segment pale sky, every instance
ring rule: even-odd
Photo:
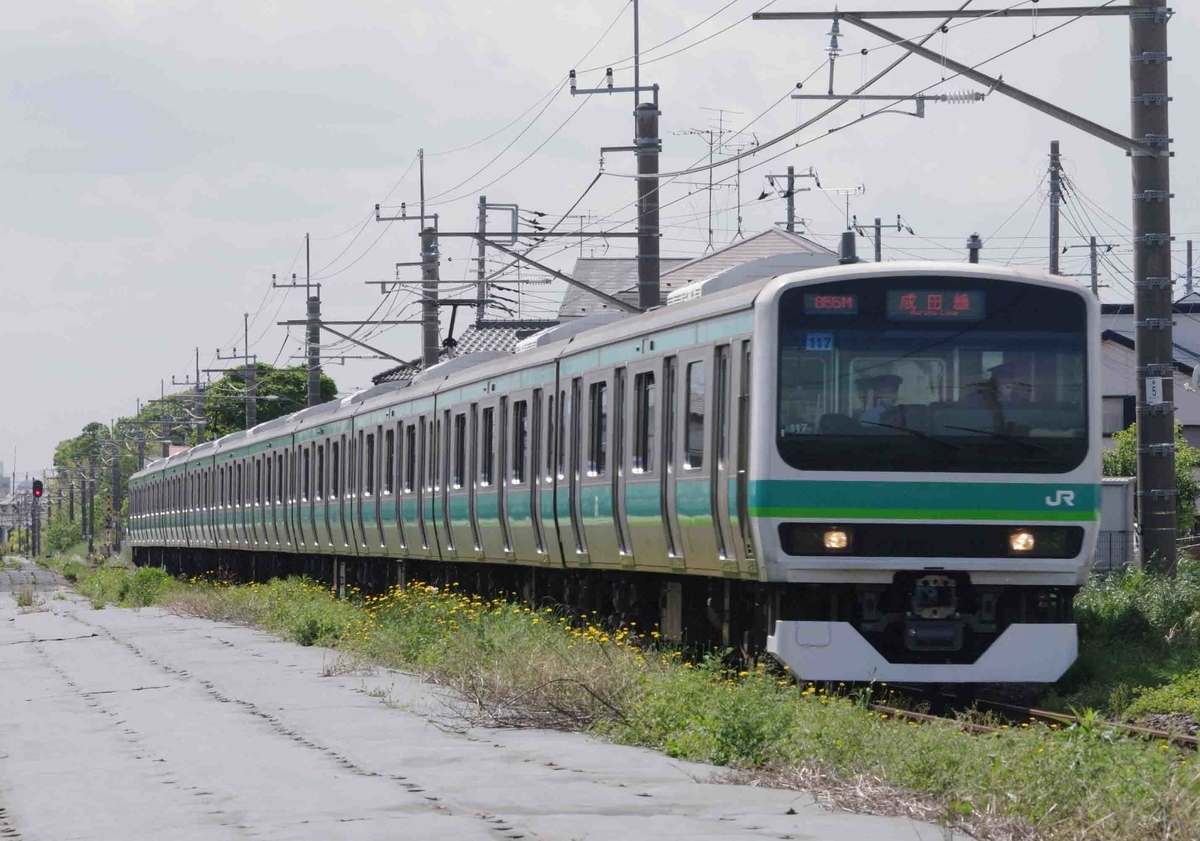
[[[304,276],[303,236],[311,232],[313,278],[322,278],[324,315],[333,319],[367,318],[381,302],[378,288],[363,283],[394,277],[394,263],[419,259],[416,223],[376,224],[372,206],[417,205],[416,149],[427,150],[426,191],[445,231],[474,229],[478,194],[551,215],[565,213],[595,177],[602,147],[632,142],[631,96],[572,97],[563,85],[568,69],[579,68],[581,86],[599,83],[605,66],[617,67],[617,85],[631,85],[632,9],[628,0],[581,2],[368,2],[180,2],[128,0],[7,4],[0,35],[0,309],[8,353],[0,409],[0,460],[22,473],[50,466],[54,444],[92,420],[109,422],[193,371],[196,346],[203,368],[242,344],[242,313],[252,314],[251,353],[281,365],[301,350],[300,333],[273,324],[304,317],[303,293],[270,290],[270,274]],[[1061,139],[1067,173],[1080,190],[1063,219],[1064,245],[1082,244],[1076,228],[1116,245],[1105,267],[1106,299],[1128,300],[1130,165],[1121,151],[998,95],[973,105],[928,104],[924,120],[889,113],[826,135],[864,112],[854,103],[794,138],[741,163],[742,231],[751,235],[785,218],[782,198],[758,202],[766,174],[815,167],[825,188],[866,186],[850,203],[860,222],[901,215],[916,235],[884,229],[885,259],[962,259],[968,234],[985,237],[984,259],[1045,268],[1048,224],[1043,180],[1050,140]],[[708,157],[705,141],[681,131],[717,127],[747,132],[725,140],[732,148],[773,138],[824,107],[787,99],[795,84],[815,72],[804,91],[824,92],[829,22],[740,22],[766,0],[641,0],[642,83],[660,83],[665,172]],[[1119,131],[1129,132],[1128,23],[1120,18],[1082,20],[1050,33],[1065,18],[961,23],[927,45],[971,65],[1028,40],[1027,44],[980,69]],[[1200,55],[1183,47],[1200,35],[1197,13],[1181,3],[1172,24],[1173,225],[1180,273],[1186,238],[1200,235],[1195,134]],[[707,241],[707,174],[696,174],[663,187],[664,256],[699,256]],[[845,25],[834,86],[845,93],[892,61],[901,50]],[[981,89],[912,57],[871,90],[884,93]],[[634,181],[606,175],[578,206],[606,226],[633,219]],[[813,190],[796,199],[813,238],[832,246],[844,224],[844,197]],[[714,172],[715,245],[727,245],[737,234],[736,165]],[[353,360],[326,368],[344,393],[362,386],[390,362]],[[404,359],[419,354],[419,327],[400,326],[379,334],[371,342]],[[445,240],[442,278],[473,277],[473,244]],[[843,8],[953,8],[958,2],[855,0]],[[529,314],[553,309],[560,287],[529,286]],[[553,265],[568,271],[579,248],[563,244],[539,252]],[[631,241],[586,242],[583,254],[632,254]],[[885,27],[911,37],[932,29],[936,22],[887,21]],[[833,2],[775,0],[771,10],[827,10]],[[1064,271],[1086,272],[1086,249],[1075,247],[1064,258]],[[633,173],[632,155],[609,154],[605,172]],[[416,308],[392,298],[379,312],[411,318]],[[656,51],[649,48],[702,24]]]

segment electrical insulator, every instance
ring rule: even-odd
[[[958,91],[951,91],[939,96],[940,101],[955,104],[967,104],[984,100],[984,94],[977,91],[960,90]]]

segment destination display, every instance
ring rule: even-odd
[[[806,315],[856,315],[858,311],[858,294],[804,294],[804,310]]]
[[[887,294],[887,319],[895,321],[917,320],[922,321],[944,320],[979,321],[986,317],[985,292],[978,290],[968,291],[936,290],[889,290]]]

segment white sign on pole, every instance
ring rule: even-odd
[[[1147,377],[1145,381],[1145,402],[1150,405],[1155,405],[1163,403],[1163,377]]]

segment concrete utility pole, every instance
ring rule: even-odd
[[[1133,138],[1148,148],[1132,150],[1132,164],[1136,354],[1138,377],[1137,404],[1137,473],[1143,557],[1149,564],[1171,575],[1176,571],[1176,501],[1178,493],[1175,478],[1172,288],[1169,148],[1167,24],[1171,13],[1156,0],[1131,0],[1137,10],[1130,15],[1131,125]]]
[[[880,217],[875,217],[874,222],[874,254],[875,262],[882,262],[882,225]]]
[[[486,271],[486,247],[481,239],[477,244],[477,296],[478,302],[476,310],[476,325],[480,324],[485,319],[486,305],[485,300],[487,296]],[[478,222],[478,231],[482,238],[487,235],[487,207],[486,196],[480,194],[479,199]]]
[[[1061,177],[1060,144],[1058,140],[1053,140],[1050,146],[1050,166],[1049,170],[1050,190],[1049,273],[1053,275],[1060,275],[1060,221],[1061,195]]]
[[[206,405],[205,392],[200,380],[199,348],[197,347],[195,353],[195,381],[194,392],[197,418],[196,435],[196,444],[206,441]],[[139,450],[139,461],[141,455]]]
[[[978,233],[973,233],[968,239],[967,243],[968,253],[968,261],[972,264],[978,264],[979,260],[980,252],[983,246],[983,242]],[[875,219],[878,227],[879,220]]]
[[[420,238],[422,262],[422,312],[422,362],[425,369],[437,364],[440,350],[438,307],[438,282],[440,278],[437,233],[433,227],[422,228]]]
[[[75,492],[74,479],[68,479],[68,522],[73,524],[75,521]]]
[[[40,556],[40,500],[31,495],[32,554],[35,559]]]
[[[659,281],[660,273],[659,192],[659,151],[658,120],[660,112],[656,103],[639,103],[635,109],[636,140],[638,163],[638,294],[639,306],[643,311],[660,305]]]
[[[1188,239],[1186,251],[1186,277],[1185,294],[1190,295],[1193,290],[1193,241]]]
[[[119,451],[114,426],[111,437],[110,450],[112,462],[110,476],[110,499],[112,523],[113,545],[114,552],[120,552],[122,540],[121,517],[122,494],[120,482],[121,478],[119,463]]]
[[[633,87],[614,87],[611,67],[606,73],[606,88],[582,89],[576,87],[576,72],[573,68],[569,73],[571,94],[597,94],[632,93],[634,103],[635,137],[634,146],[602,147],[600,152],[632,151],[637,155],[638,257],[638,290],[639,308],[643,310],[659,306],[660,300],[659,162],[661,143],[658,130],[659,109],[657,84],[642,87],[640,79],[639,0],[633,0]],[[640,102],[642,91],[653,91],[653,103]]]
[[[305,234],[307,323],[306,330],[307,356],[307,405],[311,407],[320,404],[320,333],[321,303],[319,293],[320,288],[318,284],[318,294],[314,297],[311,290],[310,234]]]
[[[94,434],[92,446],[89,456],[89,473],[86,482],[86,513],[85,524],[87,532],[88,548],[89,556],[94,552],[94,508],[96,455],[95,449],[97,444]]]
[[[1090,239],[1090,267],[1091,289],[1095,297],[1099,297],[1098,255],[1097,238],[1093,235]]]
[[[795,226],[795,183],[794,166],[789,165],[787,168],[787,205],[786,228],[787,232],[794,232]]]
[[[248,313],[244,313],[244,359],[246,408],[245,406],[246,429],[251,429],[257,424],[256,413],[256,403],[257,389],[256,372],[257,364],[252,365],[248,348]]]

